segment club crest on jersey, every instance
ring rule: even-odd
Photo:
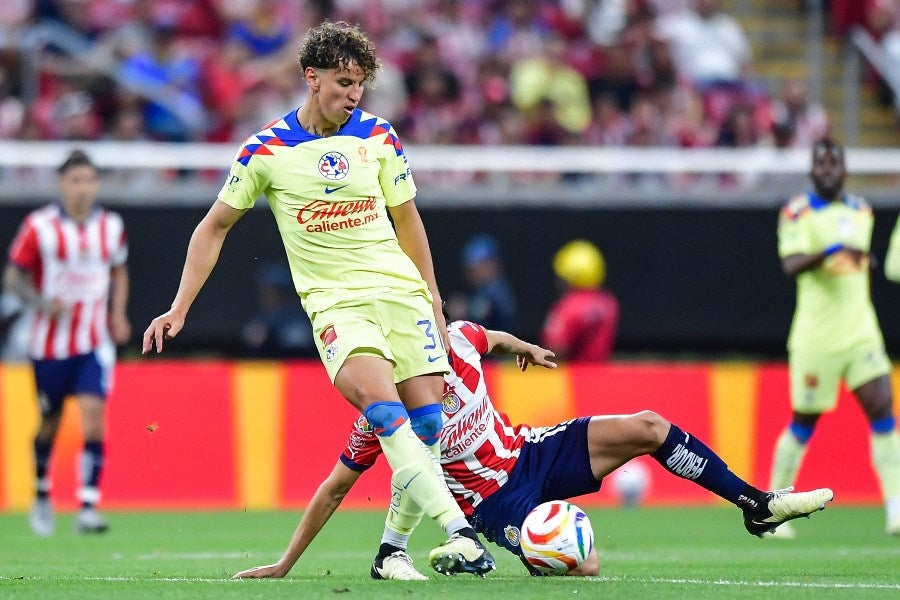
[[[460,408],[462,403],[458,395],[456,395],[451,389],[443,396],[441,404],[442,404],[442,409],[444,413],[451,415],[457,412]]]
[[[504,529],[504,535],[509,544],[516,547],[520,545],[520,532],[519,528],[511,525],[507,525]]]
[[[335,181],[343,179],[346,177],[349,171],[349,161],[342,153],[335,151],[329,151],[320,158],[318,166],[319,172],[322,176],[329,180]]]
[[[337,356],[340,347],[335,343],[338,337],[334,325],[332,324],[326,327],[319,335],[321,341],[325,349],[325,357],[327,362],[332,362]]]

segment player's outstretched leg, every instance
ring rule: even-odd
[[[787,488],[782,490],[777,490],[766,493],[766,502],[757,509],[744,511],[744,520],[747,531],[753,535],[761,537],[768,532],[774,532],[779,525],[788,521],[801,517],[808,517],[814,512],[824,509],[826,503],[833,500],[834,495],[832,490],[827,488],[818,489],[807,492],[793,492],[793,488]]]
[[[429,562],[436,571],[448,575],[454,575],[458,573],[470,573],[484,577],[489,572],[495,569],[495,563],[493,557],[479,540],[473,528],[466,528],[455,533],[442,545],[432,550],[429,554]]]
[[[745,527],[751,534],[761,537],[766,533],[773,531],[782,523],[808,515],[824,508],[826,503],[834,499],[832,490],[824,488],[808,492],[792,493],[793,488],[764,492],[752,486],[732,472],[721,458],[700,440],[670,423],[665,438],[657,449],[649,454],[666,469],[677,476],[691,480],[741,508],[744,514]]]

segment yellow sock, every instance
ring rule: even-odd
[[[424,445],[412,430],[411,425],[407,421],[389,436],[379,436],[380,443],[393,472],[392,479],[392,508],[394,485],[400,493],[398,501],[402,502],[404,496],[408,496],[428,516],[437,520],[442,529],[453,519],[465,517],[450,493],[440,473],[440,466],[435,457]],[[412,516],[412,511],[405,509],[408,518]],[[407,527],[411,520],[407,519],[404,523]],[[388,520],[392,519],[389,511]]]
[[[417,504],[397,480],[396,476],[392,476],[391,483],[391,500],[385,523],[386,528],[402,535],[410,535],[421,520],[424,513],[423,509]],[[427,447],[432,454],[437,458],[440,451],[440,445],[438,443]],[[438,474],[443,477],[442,471]]]
[[[395,475],[391,477],[391,499],[385,522],[386,528],[401,535],[410,535],[421,521],[424,511],[411,497],[407,489],[405,491]]]
[[[871,454],[874,467],[878,476],[883,496],[886,499],[900,498],[900,435],[896,429],[886,434],[871,433]]]
[[[776,442],[773,455],[769,490],[783,489],[793,485],[796,478],[806,451],[806,445],[799,442],[794,434],[787,427],[781,434]]]

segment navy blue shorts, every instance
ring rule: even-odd
[[[564,500],[577,496],[598,491],[602,483],[595,478],[590,466],[587,431],[590,417],[583,417],[553,426],[532,429],[506,484],[476,507],[471,521],[474,527],[489,540],[507,549],[517,555],[521,554],[519,543],[520,526],[529,512],[539,504],[552,500]]]
[[[42,415],[54,414],[60,411],[67,396],[78,394],[92,394],[105,400],[108,390],[111,365],[106,365],[99,351],[64,359],[32,360],[33,370]]]

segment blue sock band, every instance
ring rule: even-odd
[[[871,422],[870,426],[873,433],[880,434],[887,434],[894,430],[896,426],[896,417],[892,415],[887,417]]]
[[[806,425],[795,422],[792,422],[789,426],[789,431],[792,433],[799,443],[806,444],[811,437],[814,431],[814,426]]]
[[[730,471],[724,461],[701,441],[672,424],[666,439],[660,447],[650,455],[668,471],[681,478],[692,480],[704,488],[733,503],[738,504],[748,484]]]
[[[401,402],[390,402],[384,401],[382,402],[376,402],[367,407],[363,413],[376,435],[386,437],[391,435],[408,420],[408,415],[405,408]]]
[[[442,425],[442,410],[440,404],[432,404],[410,410],[409,415],[411,426],[413,430],[426,446],[431,446],[439,442]]]

